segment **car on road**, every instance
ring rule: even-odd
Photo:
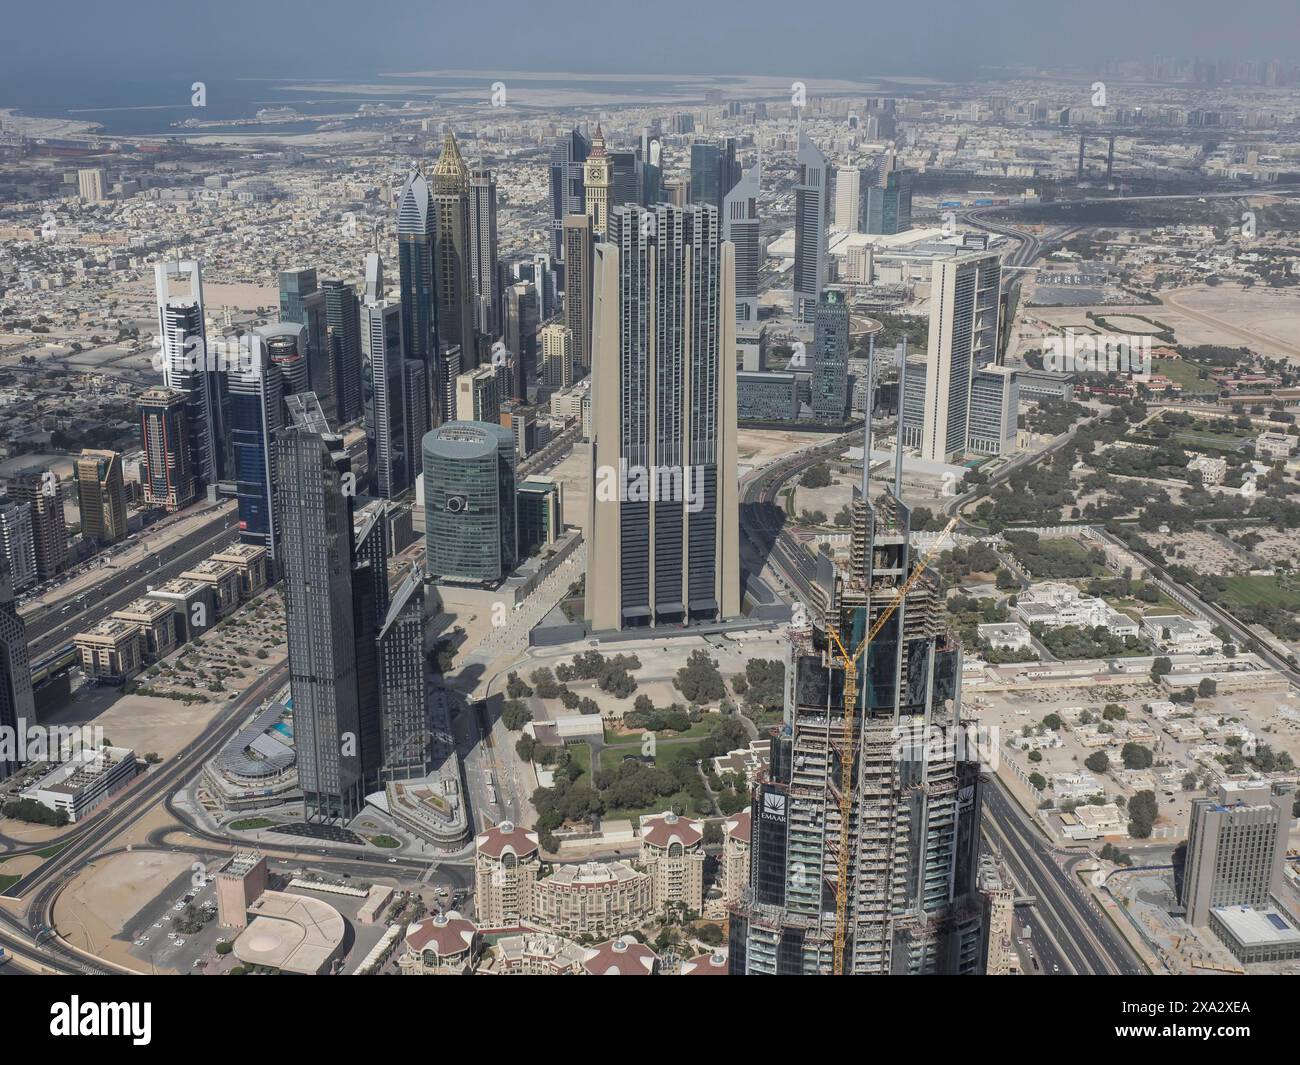
[[[396,857],[391,857],[387,859],[389,864],[396,864],[398,860]]]

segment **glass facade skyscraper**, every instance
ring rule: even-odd
[[[424,436],[423,456],[425,484],[426,566],[429,577],[434,580],[495,584],[513,570],[519,558],[515,477],[516,449],[514,434],[503,426],[482,422],[448,422]]]

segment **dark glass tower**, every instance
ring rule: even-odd
[[[557,140],[552,147],[550,161],[551,241],[553,258],[564,259],[563,229],[565,217],[585,213],[583,166],[590,151],[590,141],[578,130],[574,129]]]
[[[336,409],[336,424],[343,425],[358,419],[363,414],[362,390],[360,315],[360,303],[354,288],[340,280],[324,280],[322,284],[325,311],[327,351]]]
[[[0,745],[0,780],[4,780],[16,770],[19,764],[13,757],[13,750],[17,745],[17,735],[36,723],[36,719],[25,625],[17,611],[8,564],[0,559],[0,730],[14,742]]]
[[[509,428],[484,422],[456,421],[447,423],[426,435],[423,442],[426,526],[426,567],[431,580],[488,584],[496,584],[514,568],[518,560],[517,507],[515,481],[516,445],[514,435]]]
[[[313,394],[309,393],[288,398],[289,423],[277,437],[278,513],[282,531],[284,581],[291,690],[298,772],[307,816],[313,819],[350,819],[361,810],[366,794],[377,786],[381,754],[378,698],[373,695],[375,680],[373,649],[375,598],[369,561],[355,557],[350,462],[341,437],[331,431]]]
[[[434,262],[436,241],[436,217],[429,183],[419,170],[413,169],[407,177],[400,196],[397,227],[398,237],[401,338],[405,357],[423,361],[431,388],[437,379],[438,356],[438,328]],[[430,391],[430,418],[436,418],[435,392]]]
[[[812,405],[814,417],[821,422],[842,422],[845,416],[848,402],[849,310],[844,293],[837,290],[827,290],[822,293],[814,313],[814,334],[812,360]]]

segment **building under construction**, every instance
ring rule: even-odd
[[[960,720],[961,650],[944,628],[940,587],[909,550],[910,515],[895,489],[870,500],[864,487],[855,492],[851,557],[846,569],[819,555],[817,593],[806,628],[791,630],[784,721],[773,733],[769,769],[754,784],[750,885],[731,915],[730,970],[733,974],[964,974],[982,971],[981,906],[977,885],[980,808],[979,763]]]

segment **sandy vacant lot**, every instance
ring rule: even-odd
[[[54,911],[55,925],[61,935],[74,945],[125,966],[139,969],[142,963],[128,954],[130,943],[113,937],[120,935],[135,914],[153,899],[172,880],[190,867],[194,859],[189,855],[144,850],[120,854],[97,861],[78,874],[59,898]]]

